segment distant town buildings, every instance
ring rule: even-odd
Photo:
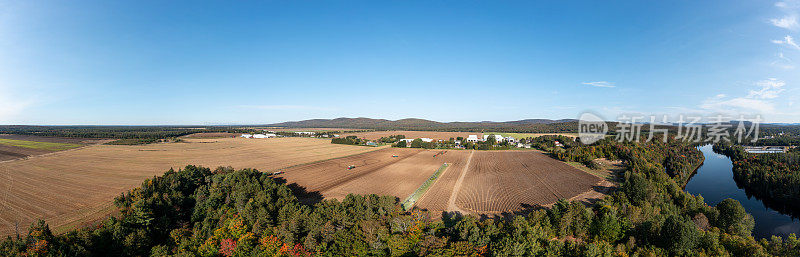
[[[242,134],[241,137],[244,138],[252,138],[257,139],[270,138],[274,138],[278,136],[275,134],[269,133],[267,134]]]
[[[784,153],[788,152],[789,148],[790,147],[784,146],[745,146],[745,152],[750,153]]]

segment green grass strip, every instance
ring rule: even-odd
[[[0,144],[13,146],[26,148],[48,150],[53,151],[57,151],[70,149],[80,147],[83,145],[78,144],[60,143],[46,142],[28,141],[24,140],[4,139],[0,139]]]
[[[449,165],[448,163],[444,163],[440,168],[436,170],[432,176],[428,178],[425,182],[423,182],[421,186],[407,198],[405,200],[402,204],[403,210],[410,210],[414,205],[419,198],[422,197],[429,188]]]

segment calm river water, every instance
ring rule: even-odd
[[[748,197],[743,188],[739,188],[733,178],[732,163],[728,157],[713,152],[711,144],[698,148],[703,152],[705,159],[703,164],[685,187],[685,191],[694,194],[698,194],[702,195],[706,203],[712,206],[727,198],[731,198],[739,201],[748,212],[753,215],[755,222],[755,227],[752,235],[757,238],[767,238],[773,235],[785,236],[792,232],[800,236],[800,223],[798,219],[786,214],[782,214],[772,209],[767,207],[759,200],[754,197]]]

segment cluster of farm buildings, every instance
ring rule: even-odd
[[[495,142],[505,142],[511,145],[516,144],[517,147],[522,148],[531,148],[530,144],[524,144],[513,137],[504,137],[500,135],[483,135],[482,138],[477,135],[468,135],[468,137],[463,140],[455,140],[454,142],[456,146],[460,146],[464,143],[475,143],[488,141],[490,137],[494,137]],[[412,142],[416,139],[402,139],[399,141],[405,141],[407,146],[410,147]],[[418,138],[424,142],[433,142],[434,140],[430,138]],[[439,142],[443,142],[445,140],[436,140]]]
[[[266,131],[269,133],[255,134],[242,134],[241,137],[244,138],[253,138],[257,139],[264,138],[271,138],[282,137],[282,135],[278,135],[273,131]],[[302,131],[298,131],[296,132],[292,132],[297,136],[301,136],[312,137],[316,135],[316,133],[314,132]],[[323,134],[318,137],[328,138],[330,136],[327,134]],[[340,135],[333,135],[333,137],[337,137]]]

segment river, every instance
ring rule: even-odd
[[[705,161],[688,183],[684,190],[692,194],[698,194],[702,195],[706,203],[712,206],[727,198],[731,198],[739,201],[747,211],[748,213],[752,214],[755,220],[755,227],[753,231],[753,236],[757,238],[768,238],[773,235],[782,236],[786,236],[791,233],[800,234],[800,223],[798,219],[786,214],[781,213],[765,206],[762,201],[753,197],[748,197],[743,188],[738,187],[733,177],[732,167],[732,163],[730,159],[724,155],[714,153],[710,144],[699,148],[703,153],[705,157]]]

